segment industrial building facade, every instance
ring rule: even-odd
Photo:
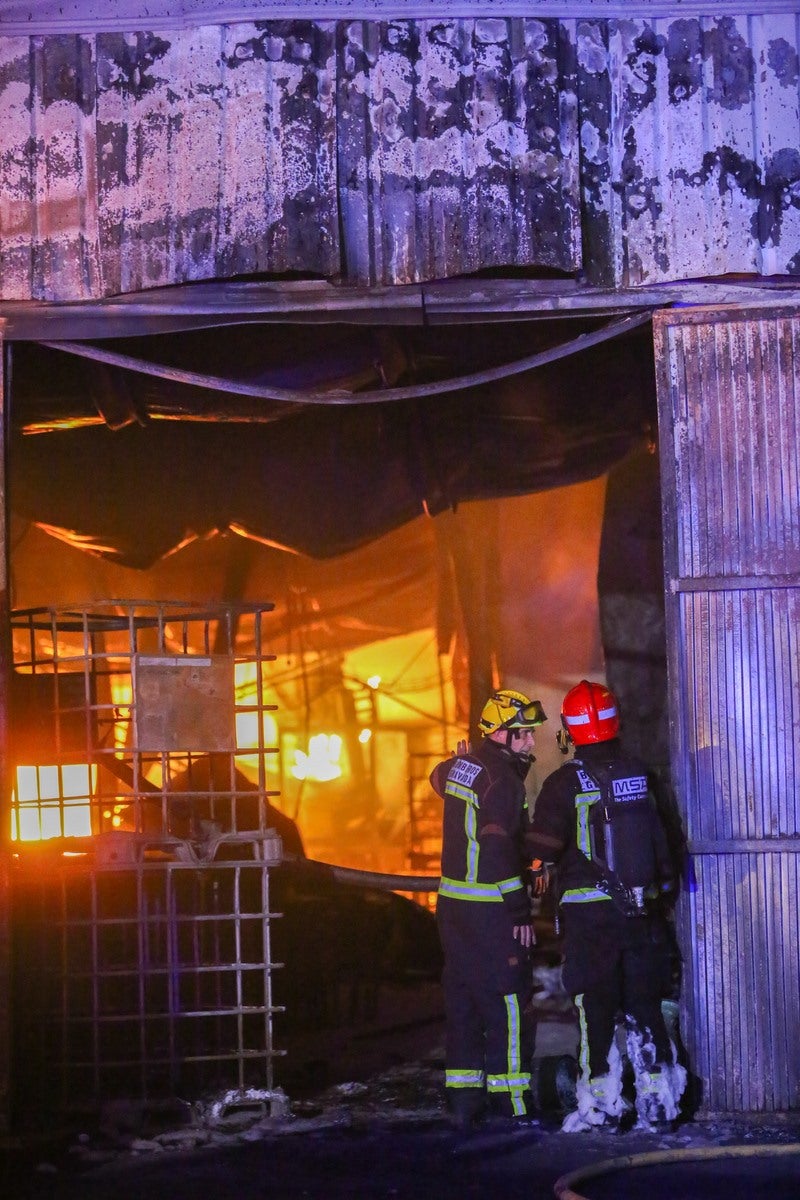
[[[672,773],[698,884],[681,899],[678,917],[684,960],[683,1033],[711,1111],[784,1111],[800,1107],[800,974],[795,929],[800,887],[800,737],[800,593],[798,331],[800,304],[800,16],[797,3],[693,6],[639,2],[416,4],[403,0],[313,5],[208,3],[145,6],[122,0],[99,19],[84,6],[0,4],[0,308],[5,340],[80,342],[236,320],[455,324],[595,315],[652,317],[658,394]]]

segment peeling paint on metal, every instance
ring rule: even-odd
[[[469,273],[485,268],[533,263],[574,271],[579,263],[577,194],[577,120],[570,44],[558,22],[485,20],[473,22],[392,22],[382,33],[363,25],[356,38],[358,46],[373,45],[371,58],[359,57],[353,40],[344,56],[356,85],[342,78],[340,112],[349,136],[340,142],[340,176],[348,189],[342,199],[345,277],[362,279],[360,247],[369,246],[372,258],[370,279],[386,283],[415,281]],[[365,155],[369,161],[365,172],[357,166]],[[347,102],[357,95],[364,110]],[[391,105],[391,125],[384,117]]]
[[[625,287],[731,273],[800,274],[800,42],[796,14],[602,18],[502,17],[495,10],[476,18],[313,21],[281,19],[126,32],[0,37],[0,293],[6,299],[85,299],[193,280],[296,271],[357,284],[403,284],[503,268],[553,268],[598,285]]]
[[[333,93],[330,81],[333,30],[301,22],[285,22],[267,31],[254,26],[206,27],[176,37],[138,33],[7,41],[1,38],[0,109],[6,134],[0,156],[3,183],[0,213],[0,283],[4,297],[75,299],[137,290],[161,284],[263,271],[305,270],[332,276],[338,268],[336,228]]]
[[[797,44],[796,18],[778,15],[772,18],[730,18],[626,23],[648,32],[632,44],[649,55],[647,77],[655,83],[655,100],[642,105],[641,70],[628,73],[637,79],[633,93],[621,94],[622,128],[611,140],[619,197],[614,242],[620,249],[621,277],[630,283],[740,271],[764,274],[793,273],[800,231],[794,204],[794,153],[800,129],[797,95],[782,94],[773,65],[787,63],[787,55],[769,55],[778,33],[787,46]],[[631,66],[629,31],[618,57]],[[622,36],[619,25],[611,38]]]
[[[781,37],[770,41],[769,46],[769,67],[782,87],[796,87],[800,73],[800,63],[797,50]]]

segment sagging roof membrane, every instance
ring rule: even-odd
[[[221,420],[228,395],[99,363],[29,342],[13,346],[10,454],[14,466],[9,491],[12,512],[122,565],[144,569],[193,539],[229,529],[270,545],[321,559],[347,553],[425,513],[433,515],[474,500],[523,495],[598,477],[646,437],[656,418],[650,323],[534,370],[454,392],[359,405],[357,393],[348,404],[263,402],[260,421]],[[326,369],[351,379],[373,363],[446,376],[510,360],[526,338],[533,350],[567,335],[556,322],[521,331],[516,325],[397,331],[390,344],[334,325],[316,328],[282,326],[275,337],[244,327],[168,336],[151,349],[160,360],[201,370],[209,364],[240,379],[299,383]],[[181,418],[175,405],[196,417],[205,409],[207,420]],[[156,420],[167,402],[175,419]]]
[[[350,284],[393,285],[513,268],[562,273],[602,286],[625,287],[732,273],[800,275],[800,113],[797,14],[788,12],[601,18],[587,5],[587,17],[489,15],[471,18],[234,21],[167,28],[143,29],[5,35],[0,23],[0,290],[3,300],[77,301],[204,279],[299,273]]]

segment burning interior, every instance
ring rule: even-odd
[[[639,331],[494,388],[490,417],[485,388],[459,393],[458,401],[390,402],[335,414],[322,403],[277,407],[266,423],[231,422],[221,396],[214,411],[187,386],[169,384],[187,419],[160,421],[157,383],[147,383],[124,419],[109,423],[108,396],[130,397],[147,377],[25,343],[12,347],[12,539],[13,639],[11,843],[14,863],[15,959],[19,1108],[28,1118],[50,1105],[63,1112],[133,1092],[142,1100],[298,1080],[308,1056],[292,1052],[319,1029],[376,1021],[386,988],[406,989],[406,1003],[436,1011],[439,951],[432,919],[432,889],[406,893],[342,881],[318,863],[369,873],[436,879],[440,817],[427,781],[431,766],[468,731],[486,690],[498,679],[536,693],[554,716],[566,682],[604,672],[628,702],[630,737],[666,747],[658,476],[652,438],[654,390],[649,336]],[[195,360],[232,378],[276,378],[297,352],[298,330],[270,343],[267,369],[245,330],[163,340],[147,352],[173,364]],[[436,379],[498,364],[509,351],[507,327],[460,336],[404,338],[398,378]],[[359,365],[365,334],[335,345],[328,329],[319,340],[318,373]],[[557,763],[558,751],[545,726],[530,789]],[[556,346],[567,329],[525,330],[537,347]],[[627,616],[631,602],[650,614],[633,634]],[[608,390],[609,402],[598,419],[595,378]]]

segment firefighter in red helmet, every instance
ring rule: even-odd
[[[629,1107],[623,1095],[619,1027],[624,1026],[624,1048],[633,1070],[636,1093],[635,1116],[639,1127],[675,1120],[687,1077],[667,1030],[661,1007],[672,946],[659,898],[677,885],[667,839],[656,806],[646,764],[624,752],[619,738],[620,720],[616,698],[604,684],[582,680],[563,697],[559,742],[565,754],[574,745],[574,756],[545,779],[536,801],[527,843],[535,864],[556,863],[559,894],[559,919],[564,941],[563,983],[576,1005],[579,1027],[577,1109],[564,1118],[563,1129],[574,1132],[621,1121]]]
[[[465,1131],[487,1116],[520,1124],[530,1120],[530,1075],[534,1033],[527,1010],[533,986],[529,954],[535,942],[525,868],[524,834],[527,823],[525,779],[533,759],[534,731],[546,718],[540,703],[515,690],[500,689],[487,700],[478,723],[482,739],[474,752],[460,753],[436,765],[430,777],[433,788],[443,800],[441,880],[437,900],[437,922],[444,955],[443,984],[446,1020],[445,1077],[448,1108],[456,1124]]]

